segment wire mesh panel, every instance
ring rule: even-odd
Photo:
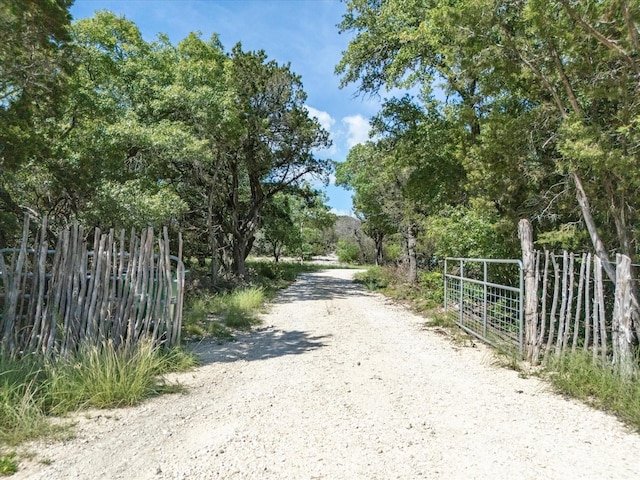
[[[522,352],[523,344],[523,282],[522,265],[520,260],[502,260],[446,258],[445,263],[445,310],[455,313],[455,321],[463,329],[483,340],[503,350]]]

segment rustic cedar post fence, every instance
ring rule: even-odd
[[[616,258],[616,282],[613,288],[606,288],[602,273],[603,266],[599,257],[590,253],[578,255],[564,251],[562,255],[534,250],[530,223],[526,220],[520,220],[519,227],[525,283],[525,359],[535,365],[552,354],[559,355],[571,349],[573,353],[579,348],[586,350],[591,349],[594,361],[610,365],[623,377],[630,378],[636,373],[637,367],[634,352],[633,298],[632,293],[634,286],[631,261],[627,256],[618,254]],[[613,309],[606,301],[605,292],[614,290]],[[576,264],[579,264],[578,281],[576,285]],[[612,310],[607,317],[607,307]]]
[[[169,346],[180,343],[185,271],[181,258],[182,240],[180,236],[178,257],[170,256],[168,232],[164,227],[162,236],[156,239],[152,228],[144,229],[138,237],[132,229],[127,250],[124,229],[117,238],[112,230],[105,234],[95,229],[93,250],[89,252],[82,227],[76,225],[61,232],[54,250],[49,250],[47,240],[47,219],[43,218],[40,233],[31,248],[29,241],[29,218],[26,216],[20,248],[0,250],[0,355],[18,357],[28,353],[69,355],[85,343],[98,345],[104,342],[112,342],[116,347],[131,348],[142,339]]]

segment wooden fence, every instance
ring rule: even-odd
[[[84,343],[98,344],[111,340],[117,347],[130,348],[142,339],[149,339],[157,344],[176,345],[180,339],[184,284],[184,266],[181,260],[182,239],[177,257],[170,256],[168,234],[166,227],[161,238],[156,239],[152,228],[144,229],[138,237],[132,229],[127,249],[124,230],[116,237],[113,230],[103,234],[98,228],[94,233],[93,249],[89,250],[82,227],[77,226],[61,231],[54,250],[48,249],[46,217],[35,240],[29,239],[29,219],[25,218],[22,241],[19,248],[0,250],[0,353],[5,356],[18,357],[28,353],[66,355],[75,351]]]
[[[525,357],[534,364],[552,354],[559,355],[568,351],[574,352],[578,349],[589,351],[595,360],[614,366],[623,374],[628,375],[633,365],[633,337],[631,315],[631,297],[632,280],[630,259],[623,255],[616,255],[616,282],[611,282],[603,273],[603,266],[599,257],[590,253],[576,254],[565,251],[560,254],[547,251],[534,251],[529,227],[521,222],[520,233],[522,244],[525,281]]]

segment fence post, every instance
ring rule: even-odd
[[[612,334],[613,366],[620,376],[626,379],[630,379],[633,375],[634,371],[633,339],[634,335],[631,314],[632,310],[632,291],[631,261],[628,256],[620,254],[616,254],[616,278],[614,308],[612,318]]]
[[[519,233],[519,237],[521,241],[523,272],[524,276],[524,311],[525,333],[525,359],[535,365],[538,363],[538,358],[534,358],[535,345],[537,338],[538,310],[537,312],[538,301],[535,266],[535,257],[533,245],[531,224],[527,219],[521,219],[518,226]]]

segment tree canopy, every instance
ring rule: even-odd
[[[492,203],[501,217],[513,222],[523,215],[534,220],[541,238],[554,231],[570,231],[572,225],[582,225],[595,249],[606,259],[610,251],[635,255],[638,190],[637,178],[639,93],[638,34],[639,5],[628,1],[577,2],[569,0],[490,1],[462,0],[450,1],[428,0],[349,0],[340,28],[355,35],[336,68],[344,84],[356,83],[361,93],[372,94],[396,87],[418,87],[425,92],[438,92],[440,101],[436,107],[448,120],[449,138],[455,138],[456,156],[465,169],[458,188],[466,190],[468,198],[480,197]],[[432,177],[449,176],[448,168],[430,168]]]
[[[125,228],[168,225],[186,235],[185,253],[210,256],[213,274],[245,275],[245,260],[252,248],[257,231],[266,220],[279,193],[306,198],[304,185],[313,177],[326,181],[333,165],[329,160],[320,158],[313,152],[331,144],[327,133],[307,112],[302,81],[289,67],[268,59],[266,52],[246,52],[239,43],[227,52],[215,35],[208,41],[193,33],[174,46],[163,34],[148,43],[133,22],[107,11],[97,12],[94,17],[71,23],[68,0],[4,1],[0,22],[8,35],[0,39],[0,158],[3,174],[0,183],[3,228],[0,246],[8,245],[24,210],[37,218],[48,215],[51,230],[75,221],[90,226]]]

